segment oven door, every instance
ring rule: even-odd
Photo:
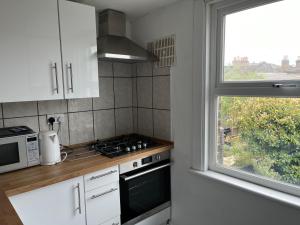
[[[152,215],[161,210],[170,206],[170,198],[171,200],[170,191],[170,164],[169,160],[162,162],[133,171],[120,175],[120,184],[121,206],[121,220],[122,224],[134,224],[142,220],[147,217]]]
[[[26,144],[24,136],[16,136],[14,137],[1,138],[0,141],[0,173],[6,172],[19,169],[26,167],[28,166],[27,153]]]

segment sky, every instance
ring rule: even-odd
[[[264,61],[280,65],[284,56],[287,55],[290,61],[290,64],[294,64],[298,56],[300,56],[300,0],[284,0],[278,2],[250,9],[232,14],[226,16],[225,39],[225,64],[231,64],[234,57],[238,56],[243,57],[247,56],[250,62],[260,62]]]

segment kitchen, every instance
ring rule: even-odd
[[[60,144],[67,147],[63,150],[69,154],[65,161],[53,166],[36,166],[0,175],[1,200],[10,198],[15,209],[6,200],[0,208],[0,224],[26,224],[26,220],[37,220],[38,224],[77,224],[63,219],[68,204],[75,208],[74,214],[79,217],[79,224],[127,224],[122,222],[122,215],[126,206],[122,208],[122,175],[129,177],[132,172],[120,168],[128,162],[141,164],[156,160],[157,154],[170,152],[166,165],[171,166],[171,202],[166,206],[139,219],[131,224],[226,224],[297,224],[299,217],[299,209],[290,203],[299,201],[298,197],[286,197],[289,201],[283,201],[252,192],[195,174],[190,168],[197,168],[194,162],[199,156],[192,150],[201,144],[199,126],[202,122],[196,115],[204,112],[195,95],[201,96],[201,76],[196,76],[203,71],[204,50],[205,46],[204,22],[206,2],[202,1],[107,1],[101,0],[73,2],[61,1],[63,6],[57,7],[57,1],[36,1],[32,0],[18,5],[16,1],[5,1],[0,3],[13,2],[0,9],[1,45],[1,102],[0,127],[29,126],[35,133],[55,129]],[[146,56],[150,58],[143,62],[115,60],[110,58],[125,54],[119,49],[118,55],[109,55],[108,59],[97,59],[96,55],[100,56],[99,41],[97,50],[96,38],[101,33],[118,32],[107,25],[99,23],[100,12],[106,13],[108,19],[112,17],[106,9],[112,9],[126,14],[126,21],[122,20],[121,33],[140,46],[155,51],[148,46],[160,40],[171,40],[168,45],[171,49],[175,46],[171,61],[152,61],[152,54]],[[86,152],[72,153],[72,145],[95,142],[99,138],[99,147],[110,138],[137,133],[141,135],[133,146],[139,149],[150,143],[149,139],[141,140],[141,137],[151,137],[159,143],[158,147],[154,145],[145,150],[136,151],[112,158],[104,155],[99,156],[90,151]],[[93,206],[85,201],[85,197],[89,198],[111,191],[108,195],[113,199],[106,202],[97,201],[99,205]],[[59,193],[65,181],[69,181],[74,195],[70,197],[67,205],[61,196],[68,195],[68,188]],[[86,180],[100,175],[101,183],[89,189]],[[88,53],[82,50],[84,41],[95,43]],[[76,32],[81,29],[85,34],[91,33],[81,39],[76,39]],[[52,79],[47,83],[40,74],[49,74],[49,66]],[[25,12],[31,12],[30,21],[25,21]],[[94,58],[89,62],[84,57],[92,53]],[[19,209],[12,198],[19,196]],[[85,15],[80,17],[81,7],[86,8]],[[72,54],[76,54],[75,49],[79,51],[78,58],[72,58]],[[151,191],[143,194],[151,200]],[[100,221],[89,223],[88,217]],[[45,70],[41,65],[46,63],[48,66]],[[53,215],[51,211],[58,213],[61,217]],[[53,125],[47,120],[54,118]],[[101,176],[108,173],[107,180]],[[84,158],[76,159],[83,153]],[[13,59],[18,65],[12,65]],[[35,37],[28,36],[28,31]],[[35,32],[43,32],[42,36]],[[54,58],[49,62],[50,55]],[[86,75],[80,77],[80,72]],[[80,188],[75,187],[80,182]],[[83,63],[90,63],[88,67]]]

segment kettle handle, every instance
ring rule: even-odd
[[[67,159],[68,153],[66,152],[61,152],[61,155],[64,154],[64,156],[62,160],[60,161],[62,162],[66,160]]]

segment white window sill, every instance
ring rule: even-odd
[[[203,172],[198,170],[193,169],[189,169],[192,174],[198,175],[214,180],[225,183],[229,185],[249,192],[254,193],[269,199],[278,201],[289,205],[295,207],[299,209],[300,207],[300,198],[293,195],[288,194],[278,191],[265,187],[245,181],[226,175],[219,173],[211,171],[207,171]]]

